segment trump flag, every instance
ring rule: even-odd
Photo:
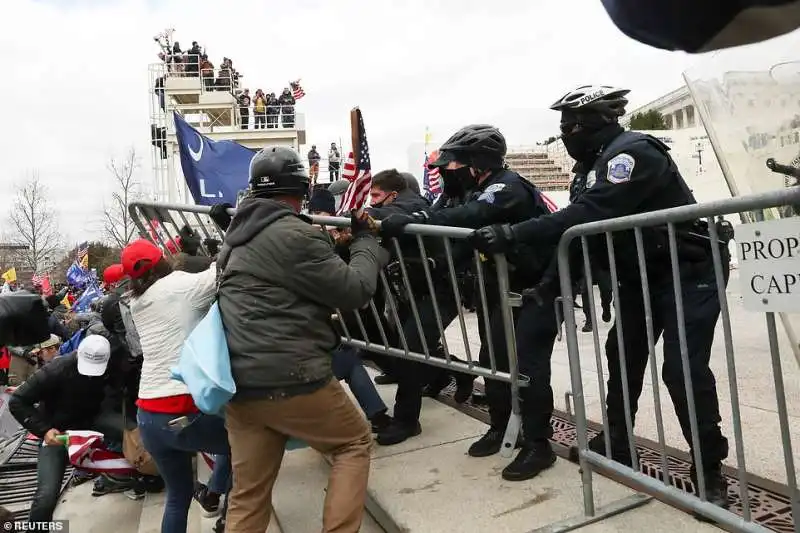
[[[174,117],[182,170],[189,189],[197,205],[212,205],[222,203],[236,204],[238,191],[248,188],[249,168],[250,162],[255,152],[233,141],[214,141],[203,135],[185,121],[176,111]]]

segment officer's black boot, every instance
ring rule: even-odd
[[[472,444],[468,450],[468,454],[473,457],[485,457],[493,455],[499,452],[502,446],[504,432],[501,430],[490,428],[488,432],[477,441]]]
[[[610,304],[605,304],[602,308],[602,317],[603,322],[607,323],[611,321],[611,315]]]
[[[502,472],[502,478],[509,481],[522,481],[530,479],[536,476],[541,472],[552,466],[556,461],[556,456],[548,440],[538,440],[530,442],[523,442],[521,450],[516,457]]]
[[[499,452],[502,446],[504,435],[504,430],[490,428],[488,432],[477,441],[472,444],[468,450],[468,454],[473,457],[485,457],[493,455]],[[522,441],[518,440],[514,447],[519,447]]]
[[[592,332],[593,330],[592,320],[589,318],[587,319],[586,319],[581,331],[584,332]]]
[[[417,436],[421,433],[421,425],[417,422],[413,424],[395,419],[393,419],[391,423],[376,435],[376,441],[379,445],[388,446],[401,443],[412,437]]]
[[[611,459],[626,466],[631,467],[632,465],[629,446],[626,435],[612,431],[610,442],[611,442]],[[588,446],[589,450],[604,456],[608,456],[606,452],[604,433],[600,432],[596,436],[589,440]],[[577,459],[577,448],[572,448],[571,455],[574,460]]]
[[[720,464],[705,467],[705,483],[706,497],[707,501],[724,509],[729,509],[728,483],[726,479],[722,474]],[[690,471],[690,476],[695,489],[694,492],[699,498],[700,494],[696,470],[693,464]],[[694,512],[693,516],[700,521],[709,522],[713,521]]]

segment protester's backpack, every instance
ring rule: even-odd
[[[63,343],[59,349],[59,355],[65,355],[77,351],[78,347],[85,336],[87,331],[88,327],[78,330],[70,339]]]

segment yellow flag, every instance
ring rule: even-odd
[[[12,267],[0,276],[1,277],[7,282],[15,282],[17,281],[17,277],[15,267]]]
[[[426,145],[430,143],[432,139],[432,136],[427,127],[426,126],[425,135],[425,143]]]
[[[71,309],[71,305],[67,296],[65,295],[63,299],[59,302],[62,304],[68,309]]]
[[[88,253],[82,257],[80,261],[80,265],[84,270],[88,270],[88,261],[89,263],[88,257]]]

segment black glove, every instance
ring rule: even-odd
[[[219,249],[220,241],[214,238],[206,238],[203,242],[207,250],[210,257],[214,257],[219,253]]]
[[[226,231],[230,224],[232,217],[227,213],[227,209],[233,208],[232,204],[226,203],[216,204],[212,206],[209,215],[212,220],[224,231]]]
[[[469,235],[467,239],[471,246],[483,253],[490,254],[504,253],[512,247],[515,241],[515,237],[509,224],[497,224],[478,229]]]
[[[381,235],[388,238],[400,236],[403,232],[406,225],[413,223],[425,223],[427,216],[422,212],[411,214],[394,213],[381,221]]]
[[[360,237],[367,235],[375,235],[377,232],[377,225],[372,217],[366,215],[359,216],[359,211],[353,208],[350,212],[351,224],[351,231],[354,239]]]

